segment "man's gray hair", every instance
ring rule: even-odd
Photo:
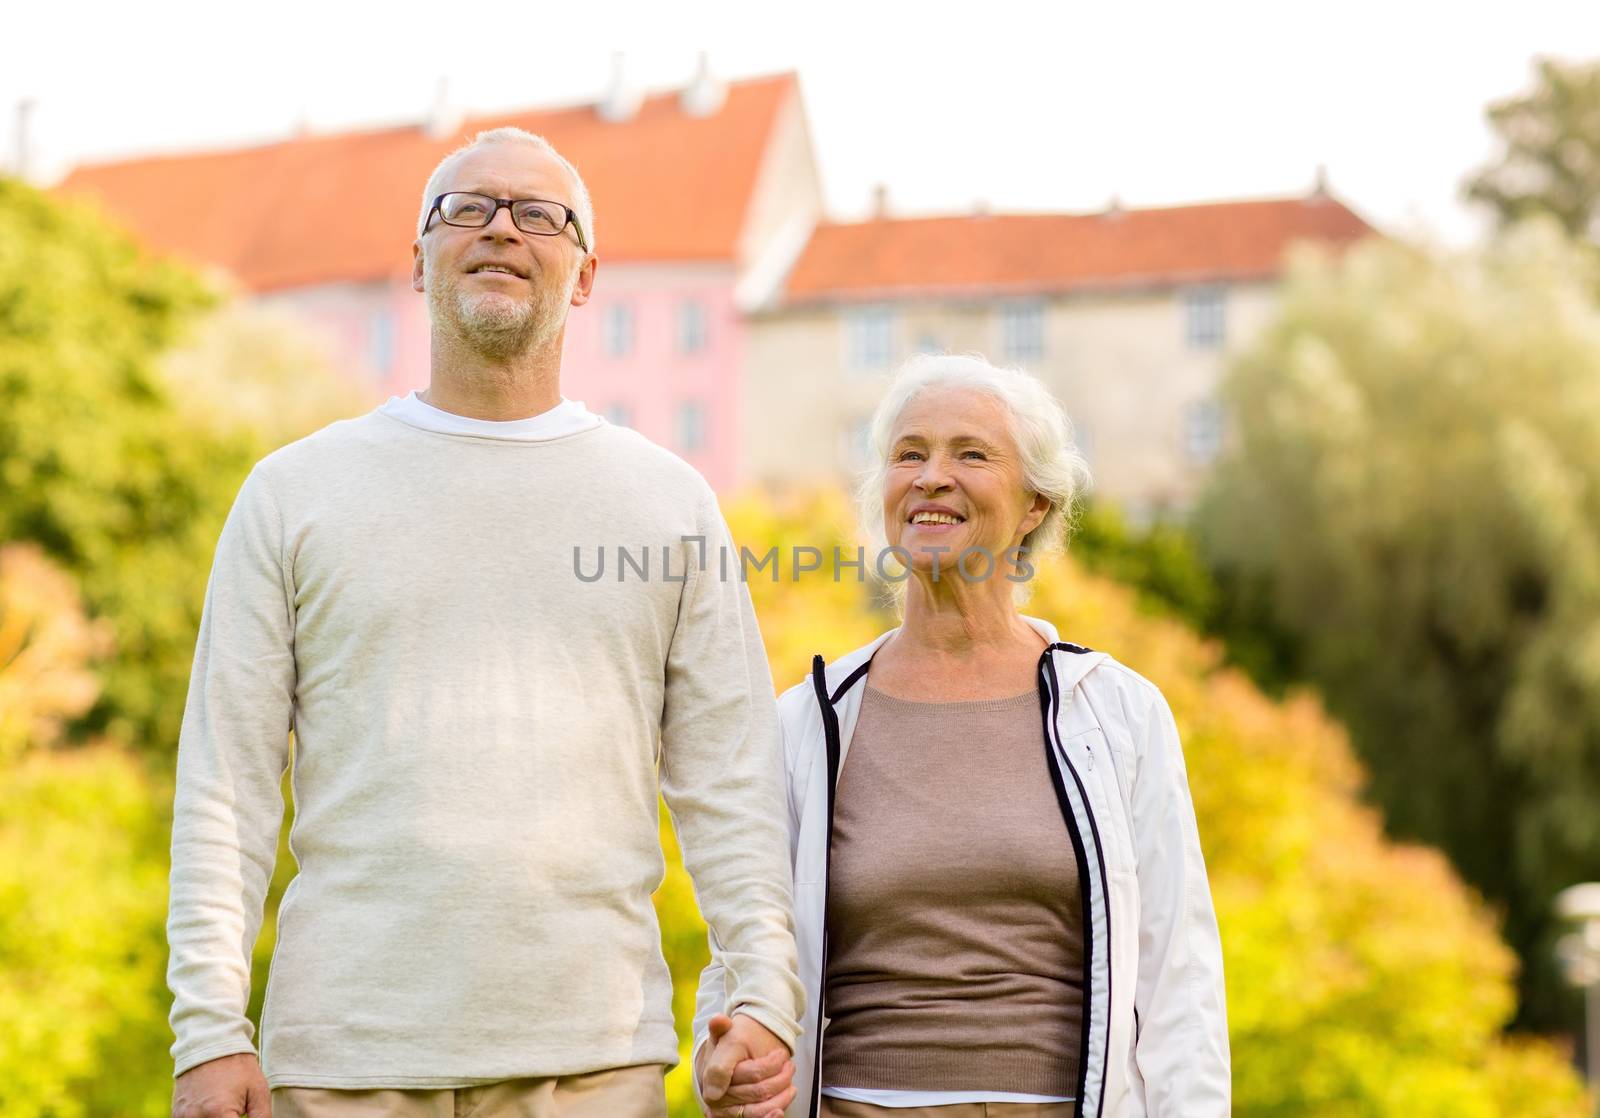
[[[592,201],[585,183],[576,168],[543,137],[517,127],[507,126],[477,133],[471,140],[444,156],[432,172],[424,188],[416,235],[422,237],[435,197],[440,193],[455,163],[469,153],[482,146],[492,144],[522,144],[531,146],[551,156],[567,170],[574,184],[575,196],[568,203],[576,213],[590,251],[594,250],[596,239]]]
[[[1021,370],[994,366],[981,356],[974,355],[924,355],[912,358],[897,373],[871,419],[868,431],[867,465],[856,490],[858,518],[876,550],[888,546],[883,524],[883,492],[890,467],[890,441],[903,410],[922,393],[935,389],[968,388],[988,395],[1001,402],[1020,455],[1023,484],[1032,492],[1043,494],[1052,504],[1043,521],[1023,538],[1022,547],[1031,559],[1064,549],[1078,502],[1090,485],[1089,465],[1074,441],[1072,424],[1063,406],[1038,378]],[[897,600],[904,594],[905,581],[891,582],[890,591]],[[1028,583],[1018,583],[1018,600],[1026,600]]]

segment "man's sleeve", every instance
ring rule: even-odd
[[[171,1050],[177,1075],[200,1063],[230,1054],[253,1052],[253,1028],[246,1015],[250,991],[250,962],[274,865],[283,813],[281,781],[287,766],[295,677],[292,592],[283,561],[281,513],[258,467],[244,483],[221,533],[207,589],[178,750],[171,858],[168,983],[175,997],[170,1017],[176,1040]]]
[[[667,664],[661,759],[662,789],[720,966],[729,1014],[746,1013],[793,1048],[799,1033],[803,994],[798,976],[781,739],[771,678],[747,586],[738,578],[737,554],[713,498],[707,489],[705,562],[701,570],[699,546],[689,545],[683,553],[690,560]],[[736,557],[724,578],[717,555],[720,546]]]

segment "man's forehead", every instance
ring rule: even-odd
[[[573,189],[570,176],[560,162],[547,152],[522,144],[498,144],[485,146],[464,155],[450,170],[442,189],[480,192],[505,197],[542,197],[571,204]]]

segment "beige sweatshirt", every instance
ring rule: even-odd
[[[252,1051],[249,960],[275,858],[290,729],[296,733],[292,849],[300,869],[282,905],[262,1029],[261,1057],[271,1086],[440,1087],[677,1060],[670,982],[650,897],[664,875],[657,812],[658,786],[672,814],[701,908],[729,968],[729,1001],[793,1045],[803,995],[796,971],[779,731],[769,674],[746,587],[718,576],[717,547],[730,545],[713,494],[692,468],[633,432],[607,424],[536,441],[423,430],[383,410],[333,425],[262,460],[244,484],[222,533],[208,587],[178,755],[169,926],[175,1072],[223,1055]],[[648,579],[635,571],[648,548]]]

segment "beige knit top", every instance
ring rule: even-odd
[[[1083,933],[1079,882],[1073,844],[1051,783],[1036,693],[995,700],[931,703],[897,699],[868,685],[837,790],[827,922],[829,935],[823,1085],[882,1090],[991,1090],[1066,1097],[1075,1093],[1083,1019]]]

